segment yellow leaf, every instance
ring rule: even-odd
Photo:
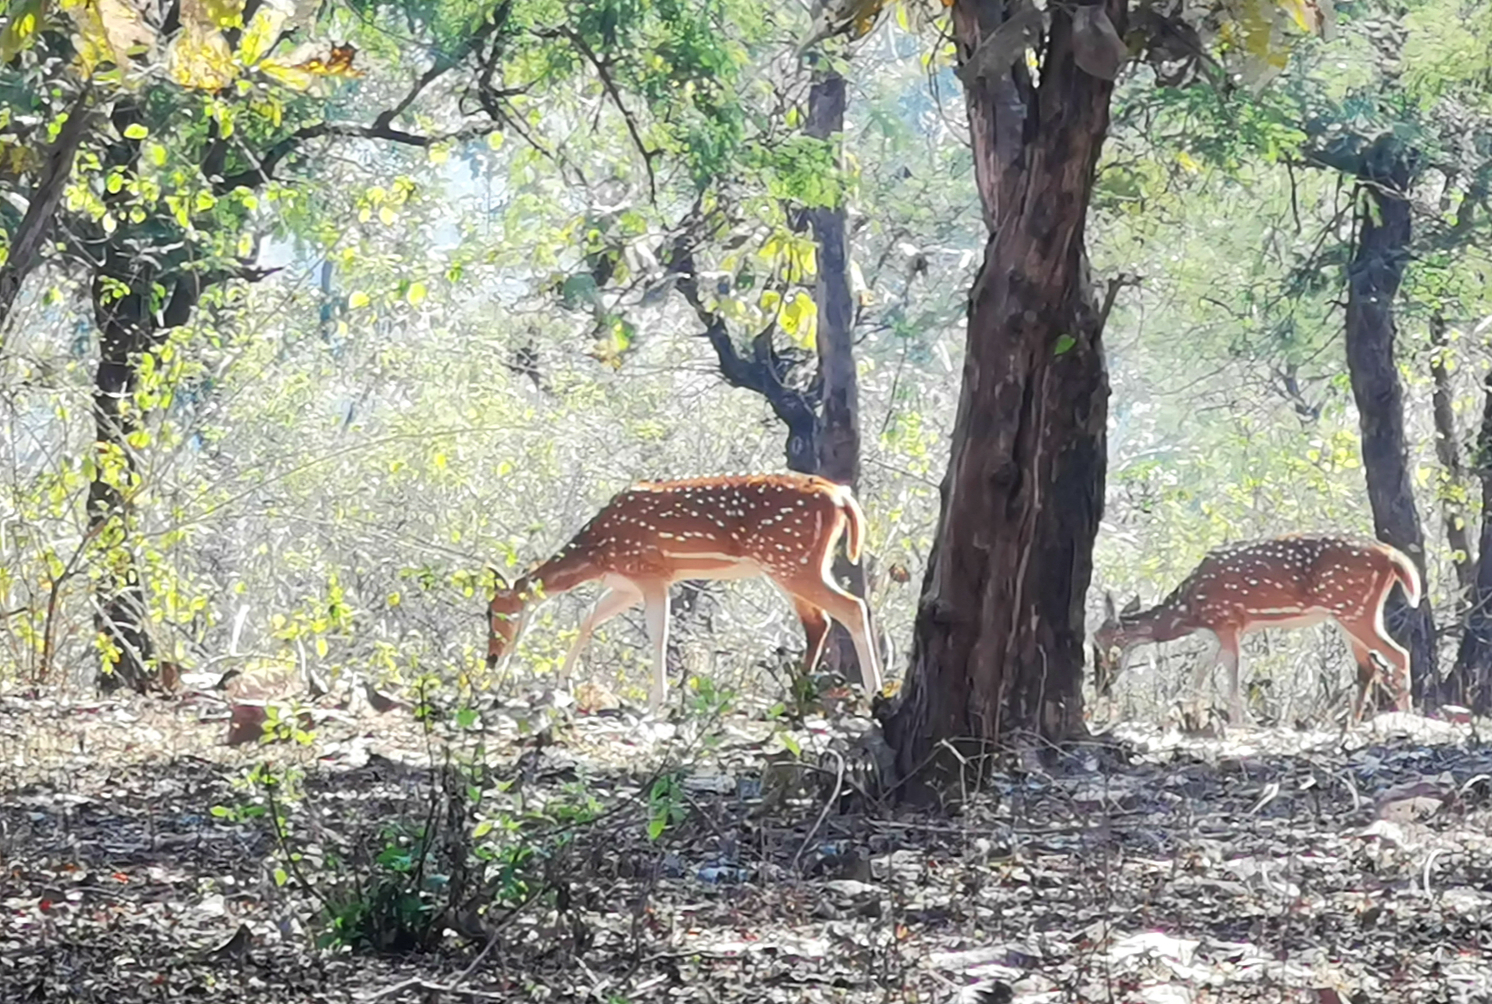
[[[411,306],[417,306],[423,302],[427,297],[428,291],[426,285],[422,282],[415,281],[409,288],[406,297]]]
[[[355,309],[361,308],[367,306],[371,301],[368,294],[360,290],[356,290],[349,295],[348,302],[350,308]]]
[[[64,0],[62,6],[71,15],[78,32],[75,42],[79,67],[84,74],[89,76],[102,64],[110,63],[123,69],[130,68],[132,54],[147,50],[155,41],[155,32],[143,19],[139,11],[126,0]]]
[[[259,62],[270,50],[280,35],[281,29],[294,10],[289,5],[279,0],[269,0],[259,6],[245,28],[239,44],[238,58],[243,66],[250,67]]]
[[[216,26],[223,28],[238,27],[242,25],[241,15],[245,4],[245,0],[203,0],[207,15]]]
[[[258,63],[257,68],[267,76],[279,83],[293,89],[303,91],[308,89],[316,79],[311,73],[268,59],[264,59]]]
[[[30,46],[36,38],[43,23],[44,13],[42,0],[24,0],[12,8],[9,21],[3,31],[0,31],[0,64],[7,64],[17,54]]]
[[[214,92],[220,90],[232,83],[238,72],[230,47],[217,26],[219,22],[207,0],[181,0],[182,30],[170,45],[167,60],[168,73],[180,86]]]
[[[360,77],[364,74],[353,66],[358,51],[352,44],[332,45],[328,51],[315,43],[307,43],[297,47],[283,59],[295,69],[315,76]]]
[[[799,290],[794,297],[785,303],[780,314],[780,324],[794,344],[804,348],[812,348],[816,338],[816,320],[817,310],[815,302],[806,292]]]
[[[1279,4],[1292,18],[1302,31],[1315,34],[1317,26],[1317,13],[1310,0],[1276,0]]]

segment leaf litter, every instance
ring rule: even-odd
[[[992,774],[983,788],[943,815],[903,810],[876,801],[861,766],[864,720],[808,721],[785,742],[761,715],[645,726],[623,707],[587,715],[568,708],[492,708],[479,735],[427,736],[403,707],[383,715],[338,715],[322,721],[311,745],[228,745],[224,720],[158,701],[77,702],[0,698],[0,1001],[431,1001],[435,1000],[1048,1002],[1492,1001],[1492,752],[1470,726],[1389,714],[1346,734],[1239,729],[1222,738],[1199,738],[1137,724],[1072,750],[1049,769]],[[450,745],[480,758],[495,779],[520,788],[528,805],[562,804],[581,789],[602,811],[575,826],[545,893],[521,909],[478,909],[433,949],[381,955],[314,948],[317,897],[284,868],[283,851],[266,821],[214,815],[213,807],[241,803],[245,770],[261,760],[304,769],[305,800],[293,809],[307,878],[396,819],[421,819]],[[653,837],[650,791],[661,776],[676,779],[667,823]]]

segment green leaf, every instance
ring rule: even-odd
[[[1076,345],[1076,339],[1072,336],[1068,334],[1062,334],[1056,341],[1054,348],[1054,355],[1059,356],[1064,355]]]
[[[132,123],[123,130],[123,136],[128,139],[137,140],[143,140],[149,135],[149,131],[147,127],[139,123]]]

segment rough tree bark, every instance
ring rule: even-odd
[[[118,248],[109,248],[91,287],[95,318],[100,334],[100,359],[95,373],[92,399],[95,434],[92,477],[88,498],[88,523],[106,557],[107,574],[99,579],[94,626],[114,647],[117,656],[102,667],[97,684],[107,692],[126,685],[142,693],[149,688],[158,670],[157,652],[147,628],[148,602],[132,546],[132,500],[139,486],[136,457],[128,438],[140,428],[140,413],[132,398],[139,385],[141,354],[161,345],[171,330],[187,323],[205,288],[230,277],[178,271],[161,276],[137,258]],[[162,310],[152,309],[158,285],[168,293]]]
[[[1386,135],[1364,153],[1359,169],[1360,195],[1357,243],[1349,269],[1345,338],[1349,374],[1359,414],[1363,463],[1377,537],[1407,553],[1425,576],[1424,540],[1407,463],[1402,392],[1394,356],[1395,326],[1393,305],[1408,258],[1411,222],[1407,193],[1412,175],[1413,154]],[[1435,634],[1428,589],[1418,610],[1405,610],[1401,590],[1395,590],[1386,618],[1391,631],[1410,649],[1413,697],[1419,706],[1435,698],[1437,687]]]
[[[1443,694],[1447,700],[1469,707],[1480,715],[1492,712],[1492,556],[1492,494],[1492,370],[1484,380],[1484,409],[1474,462],[1475,472],[1481,483],[1482,514],[1476,575],[1455,664],[1446,681]]]
[[[1076,45],[1091,41],[1094,25],[1126,31],[1125,0],[1051,8],[1038,85],[1021,57],[992,67],[979,48],[1001,25],[1005,4],[997,0],[958,0],[952,19],[970,118],[977,181],[992,235],[970,296],[964,374],[938,528],[916,620],[912,663],[898,703],[884,723],[903,776],[930,764],[954,765],[937,753],[944,740],[978,749],[1023,735],[1058,740],[1085,733],[1081,711],[1085,595],[1103,500],[1108,383],[1102,347],[1103,313],[1089,280],[1083,232],[1099,153],[1108,127],[1112,82],[1080,69]]]
[[[807,216],[817,244],[817,332],[816,336],[820,401],[814,432],[815,471],[820,476],[858,489],[860,466],[860,437],[857,372],[854,356],[853,329],[855,314],[851,285],[847,214],[842,200],[834,206],[811,208]],[[809,92],[806,134],[836,144],[843,132],[846,104],[846,79],[822,59]],[[860,670],[850,633],[838,622],[833,625],[824,654],[824,667],[850,681],[861,682]],[[866,596],[865,563],[851,564],[840,554],[835,561],[835,575],[858,597]],[[872,636],[879,638],[872,614]]]
[[[1452,559],[1458,587],[1452,618],[1460,623],[1465,617],[1466,605],[1474,587],[1476,572],[1471,548],[1466,503],[1467,495],[1465,473],[1461,460],[1461,447],[1453,407],[1453,388],[1447,362],[1449,349],[1445,319],[1438,313],[1431,317],[1430,330],[1434,353],[1430,361],[1433,383],[1433,413],[1436,431],[1436,453],[1442,467],[1442,481],[1438,495],[1442,521],[1447,542],[1452,550]]]

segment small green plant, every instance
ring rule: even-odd
[[[300,708],[298,701],[289,705],[269,704],[265,706],[265,718],[262,728],[261,742],[292,741],[303,746],[309,746],[314,740],[315,734],[312,728],[310,715]]]
[[[319,948],[341,947],[399,952],[428,947],[441,936],[453,889],[448,876],[437,869],[440,853],[431,840],[439,834],[399,820],[382,827],[375,841],[375,852],[360,871],[355,867],[336,878],[323,901],[321,913],[322,929],[316,940]]]
[[[267,763],[259,763],[249,769],[233,783],[233,787],[244,794],[243,801],[232,805],[215,805],[209,811],[214,817],[228,823],[244,823],[273,816],[277,832],[284,833],[288,825],[285,815],[287,803],[299,797],[303,774],[299,769],[291,768],[277,771]]]
[[[687,817],[687,803],[679,774],[669,773],[660,776],[652,784],[648,798],[648,821],[647,832],[650,840],[657,841],[667,829],[680,823]]]
[[[730,713],[734,708],[736,692],[729,688],[718,686],[712,678],[701,676],[690,677],[689,688],[689,710],[692,715],[703,718],[717,719]]]

